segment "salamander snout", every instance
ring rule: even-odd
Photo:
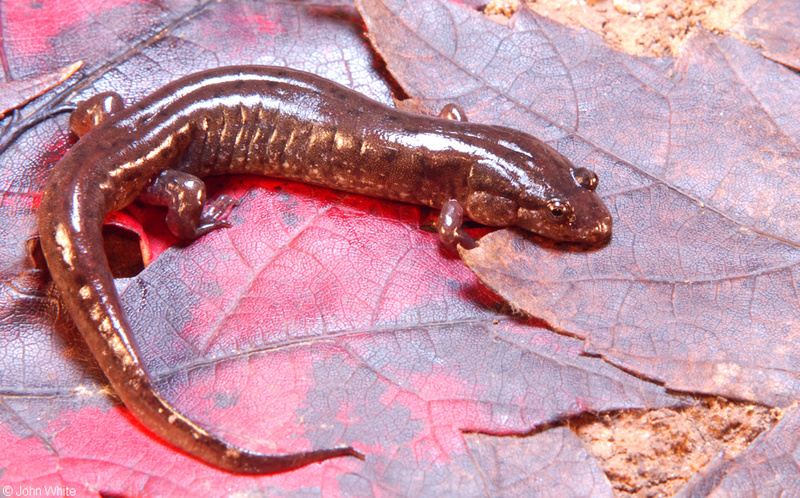
[[[580,199],[560,200],[559,205],[569,207],[562,210],[571,214],[567,218],[554,219],[549,207],[529,209],[519,208],[515,225],[528,231],[556,241],[575,243],[588,246],[597,246],[606,243],[612,235],[613,221],[610,213],[599,197],[592,192],[584,191],[591,195],[580,196]]]
[[[576,166],[556,150],[534,137],[502,127],[489,127],[482,155],[471,167],[467,181],[467,195],[461,200],[465,214],[475,221],[488,226],[503,227],[515,226],[553,241],[592,246],[604,244],[611,238],[613,222],[610,212],[596,191],[600,183],[598,175],[588,168]]]
[[[604,244],[610,239],[612,234],[613,220],[610,214],[599,219],[598,219],[594,227],[589,228],[585,233],[584,238],[586,244],[593,246]]]
[[[613,221],[610,211],[596,192],[599,183],[598,176],[590,169],[571,166],[567,169],[571,177],[566,175],[564,169],[551,170],[551,191],[539,213],[534,209],[528,210],[521,208],[516,225],[554,240],[575,243],[588,246],[599,246],[609,241],[612,235]]]
[[[597,246],[606,243],[612,235],[613,221],[610,211],[595,191],[598,185],[597,175],[586,168],[552,168],[549,173],[549,191],[540,197],[535,196],[535,188],[531,188],[516,198],[517,212],[513,224],[528,231],[553,240],[563,242],[576,243],[587,246]]]
[[[607,242],[612,237],[613,219],[606,205],[595,192],[598,184],[598,179],[596,174],[590,170],[583,168],[574,168],[573,177],[581,188],[573,193],[573,202],[579,203],[580,209],[576,209],[576,215],[570,224],[579,242],[593,246],[601,245]]]

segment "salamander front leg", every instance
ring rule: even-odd
[[[459,245],[465,249],[469,250],[477,247],[478,243],[469,234],[464,231],[462,226],[464,213],[462,206],[457,200],[451,199],[443,204],[437,223],[437,227],[440,238],[444,245],[456,252]]]
[[[217,229],[232,226],[227,219],[232,207],[238,205],[238,201],[232,199],[226,195],[222,195],[212,201],[206,202],[206,188],[204,182],[199,178],[191,174],[174,170],[165,170],[139,196],[142,201],[150,204],[166,206],[168,210],[166,221],[171,232],[179,238],[186,240],[191,240]]]

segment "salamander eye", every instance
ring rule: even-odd
[[[584,188],[590,191],[595,191],[598,185],[599,181],[597,175],[592,171],[585,168],[579,167],[573,169],[572,173],[574,178],[579,185]]]
[[[571,205],[566,201],[559,199],[552,199],[546,204],[545,215],[552,222],[563,223],[569,220],[572,216],[573,210]]]

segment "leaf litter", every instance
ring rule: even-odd
[[[178,42],[173,42],[182,45],[181,49],[189,53],[193,53],[198,52],[198,47],[201,47],[200,53],[203,53],[202,43],[197,43],[197,41],[193,41],[194,45],[188,44],[181,44]],[[197,393],[193,392],[188,392],[190,393],[185,394],[187,401],[198,396],[202,397],[204,395],[202,391]],[[217,401],[225,399],[231,400],[236,399],[236,393],[232,393],[232,396],[216,396],[215,398]],[[543,336],[535,339],[533,343],[534,344],[538,343],[539,347],[542,344],[547,342]],[[497,336],[504,340],[508,340],[514,336],[514,335],[520,333],[517,331],[509,335],[506,334],[505,338]],[[574,343],[567,341],[567,343],[555,347],[558,348],[564,348],[566,344],[570,344],[569,348],[575,348]],[[126,75],[130,73],[130,67],[123,69],[121,74]],[[330,386],[324,391],[328,393],[334,392],[333,387],[335,386]],[[324,402],[324,397],[321,390],[317,395],[322,396],[319,400]],[[226,401],[220,404],[220,406],[229,406],[231,403]],[[408,477],[406,476],[398,475],[394,477],[396,477],[399,481],[403,479],[403,477]],[[119,82],[115,83],[111,83],[114,88],[119,87]],[[374,348],[369,347],[364,351],[374,351]],[[484,301],[478,300],[481,302],[490,303],[491,299],[486,300],[488,301]],[[192,57],[191,60],[201,60],[196,57]],[[166,372],[168,376],[170,372],[168,369],[163,371]],[[114,77],[118,78],[120,73],[117,73]],[[400,385],[412,386],[412,384],[402,384]],[[213,350],[213,342],[209,344],[212,346],[211,350]],[[577,411],[582,411],[579,406]],[[232,61],[228,60],[227,63],[234,62]],[[452,488],[441,488],[444,489],[454,489]],[[151,53],[149,57],[154,57]],[[607,375],[604,370],[603,375]],[[181,382],[178,382],[178,386],[180,386]],[[246,336],[243,338],[249,340]],[[546,132],[543,136],[547,136]],[[379,357],[378,360],[383,361]],[[408,488],[403,488],[401,489],[410,489]],[[223,393],[216,393],[219,394],[225,394]],[[207,49],[205,53],[208,53]],[[451,304],[447,306],[453,306]],[[397,488],[399,491],[401,488]],[[166,344],[165,342],[161,344]],[[355,489],[354,487],[350,489]],[[488,306],[491,308],[491,305]],[[657,63],[655,63],[657,67]],[[208,344],[205,345],[208,346]]]

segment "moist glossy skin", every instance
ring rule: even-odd
[[[574,167],[559,153],[534,137],[507,128],[465,122],[461,109],[447,105],[440,118],[412,114],[385,106],[342,86],[310,74],[283,68],[240,66],[195,73],[167,85],[126,110],[116,94],[101,94],[80,107],[70,122],[81,138],[55,167],[42,199],[39,229],[41,242],[52,276],[71,315],[119,397],[145,426],[173,445],[210,464],[237,473],[274,473],[339,456],[364,457],[348,447],[285,455],[262,455],[232,446],[188,420],[154,391],[152,380],[140,360],[131,327],[121,307],[104,251],[101,230],[106,216],[138,198],[168,206],[167,224],[178,236],[190,239],[229,224],[224,218],[235,203],[224,196],[206,204],[203,176],[246,173],[284,178],[377,197],[442,208],[440,232],[445,243],[474,247],[474,241],[460,230],[461,214],[491,226],[518,226],[552,239],[595,245],[609,240],[612,222],[607,209],[594,192],[598,177],[588,170]]]

